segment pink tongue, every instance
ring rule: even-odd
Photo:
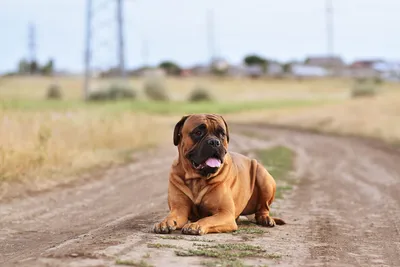
[[[214,167],[220,167],[221,163],[220,160],[214,158],[210,158],[204,163],[210,167],[216,168]]]

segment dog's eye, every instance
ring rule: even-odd
[[[198,137],[202,135],[202,131],[196,131],[194,132],[195,136],[199,136]]]

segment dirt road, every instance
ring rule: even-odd
[[[239,235],[226,234],[208,235],[194,239],[190,237],[181,237],[178,232],[173,239],[162,239],[148,230],[167,213],[167,177],[169,165],[176,152],[173,146],[136,155],[136,162],[125,166],[111,169],[85,183],[65,186],[27,198],[13,200],[6,203],[0,203],[0,266],[115,266],[118,259],[142,260],[155,266],[199,266],[203,259],[196,257],[177,257],[174,253],[174,247],[186,248],[192,246],[194,241],[213,244],[226,242],[258,245],[276,257],[244,260],[248,264],[259,266],[266,264],[270,266],[400,266],[400,153],[394,150],[352,138],[326,136],[303,132],[257,126],[246,126],[234,125],[230,150],[245,151],[261,147],[265,148],[277,145],[285,145],[296,152],[296,169],[294,174],[298,181],[294,189],[282,200],[278,200],[272,207],[273,212],[288,221],[287,225],[269,229],[261,236],[245,239]]]

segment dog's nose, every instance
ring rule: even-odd
[[[208,144],[214,147],[218,147],[222,144],[221,143],[218,139],[210,139],[209,141],[208,139]]]

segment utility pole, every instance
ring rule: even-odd
[[[85,50],[84,63],[85,67],[84,88],[84,99],[87,100],[89,96],[90,83],[91,75],[92,75],[91,68],[91,62],[92,54],[91,56],[92,40],[92,23],[93,9],[92,0],[86,0],[86,7],[87,11],[86,16],[86,27],[85,46]]]
[[[215,58],[215,50],[214,23],[214,13],[212,9],[208,9],[207,12],[207,34],[208,46],[210,61],[212,62]]]
[[[333,4],[333,0],[326,0],[326,20],[327,40],[327,52],[329,56],[333,56],[334,52],[334,20],[334,15]]]
[[[327,33],[326,40],[328,57],[330,58],[327,67],[330,73],[330,75],[335,76],[335,67],[332,62],[334,57],[334,38],[333,11],[333,0],[326,0],[326,35]]]
[[[123,0],[116,0],[117,2],[117,22],[118,42],[118,60],[120,76],[124,78],[125,78],[126,74],[125,69],[125,64],[124,59],[125,61],[124,40],[124,30],[123,5]]]
[[[148,67],[149,48],[148,45],[147,39],[144,39],[142,43],[142,49],[141,53],[142,55],[143,65],[144,67]]]
[[[28,44],[29,58],[30,74],[34,74],[31,72],[37,71],[33,69],[32,70],[34,63],[35,65],[37,64],[36,59],[36,29],[34,24],[32,23],[30,23],[28,29]]]
[[[93,70],[96,64],[96,57],[103,57],[109,53],[97,52],[106,44],[110,44],[112,39],[113,44],[116,44],[116,53],[111,55],[114,62],[110,63],[109,69],[117,67],[118,71],[118,75],[121,79],[126,77],[125,64],[124,25],[123,6],[124,0],[86,0],[86,8],[85,21],[86,25],[85,38],[84,67],[85,74],[84,75],[83,94],[85,101],[89,97],[91,85],[93,78]],[[108,15],[108,21],[104,20],[106,14],[109,14],[110,10],[110,4],[115,6],[111,22]],[[111,29],[112,28],[112,34],[118,33],[115,35],[105,35],[99,34]],[[109,26],[111,25],[116,28],[113,28]]]

